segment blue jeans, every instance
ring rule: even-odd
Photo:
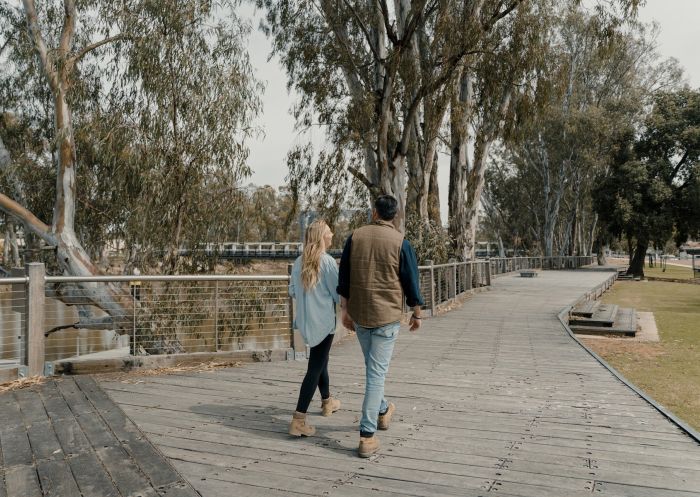
[[[396,322],[377,328],[365,328],[355,324],[356,334],[364,355],[366,370],[366,380],[365,393],[362,410],[362,417],[360,423],[360,431],[364,433],[374,433],[377,428],[377,421],[379,413],[385,411],[388,405],[384,396],[384,388],[385,378],[388,371],[396,339],[398,335],[400,323]]]

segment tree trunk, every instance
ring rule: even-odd
[[[467,182],[470,167],[468,154],[469,132],[469,122],[474,103],[472,81],[468,72],[464,69],[464,74],[457,80],[456,97],[452,101],[450,116],[451,148],[449,187],[448,192],[448,206],[449,232],[453,245],[453,253],[462,260],[471,259],[472,253],[468,248],[469,237],[465,229],[467,222],[466,202]]]
[[[646,256],[646,252],[648,247],[648,241],[638,240],[628,269],[626,274],[642,278],[644,277],[644,264]]]
[[[5,248],[9,257],[10,257],[11,267],[21,267],[22,264],[19,252],[18,242],[16,234],[16,228],[14,223],[8,216],[7,223],[5,243]],[[7,264],[8,257],[6,257],[5,262]]]
[[[440,201],[438,179],[438,170],[437,153],[436,151],[431,174],[428,197],[428,211],[429,219],[438,226],[442,226],[440,207]]]

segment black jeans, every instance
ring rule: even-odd
[[[301,386],[296,412],[306,413],[317,386],[323,399],[330,398],[328,366],[330,348],[333,342],[334,334],[329,334],[322,342],[310,349],[307,371]]]

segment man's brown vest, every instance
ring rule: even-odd
[[[403,292],[399,277],[400,255],[404,236],[389,222],[380,220],[373,224],[362,227],[353,232],[350,259],[350,283],[348,311],[353,321],[365,328],[376,328],[400,320],[403,309]]]

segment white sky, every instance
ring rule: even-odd
[[[263,99],[263,112],[258,121],[265,133],[265,137],[250,143],[249,162],[253,172],[250,182],[261,185],[283,186],[287,172],[285,159],[287,151],[295,144],[305,142],[307,138],[294,132],[294,121],[289,113],[295,99],[286,91],[286,75],[277,60],[267,61],[271,43],[256,29],[251,37],[249,48],[253,65],[256,69],[258,77],[266,83],[266,90]],[[657,21],[660,29],[658,40],[660,54],[664,57],[676,57],[685,69],[689,84],[696,88],[700,87],[700,57],[696,56],[700,44],[700,30],[697,25],[700,20],[700,0],[647,0],[646,5],[640,9],[639,16],[643,22]],[[447,218],[447,193],[449,178],[449,163],[443,156],[439,165],[439,185],[441,196],[443,223]],[[323,141],[323,129],[313,129],[311,139],[317,144]],[[248,15],[252,15],[252,10],[248,7]],[[253,23],[257,29],[257,21]]]

